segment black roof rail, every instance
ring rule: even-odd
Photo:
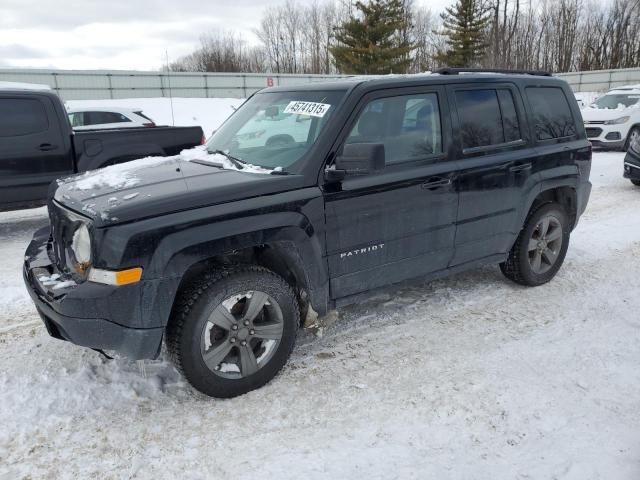
[[[496,69],[472,68],[457,68],[445,67],[432,72],[443,75],[457,75],[461,73],[488,73],[511,74],[516,74],[538,76],[544,76],[549,77],[553,75],[549,72],[545,71],[525,70]]]

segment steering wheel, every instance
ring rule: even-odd
[[[273,149],[288,147],[295,144],[295,139],[291,135],[287,134],[278,134],[272,136],[265,141],[265,147]]]

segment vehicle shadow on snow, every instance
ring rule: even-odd
[[[447,306],[473,303],[487,296],[495,296],[496,288],[517,289],[523,288],[507,280],[501,273],[497,266],[486,266],[440,279],[428,280],[421,278],[413,279],[380,289],[368,299],[340,309],[337,320],[330,319],[330,324],[325,326],[321,337],[331,338],[364,327],[370,328],[383,327],[389,324],[403,323],[409,317],[420,313],[421,311],[440,307],[445,316]],[[313,347],[314,343],[322,349],[322,342],[317,342],[312,338],[308,337],[298,344]]]

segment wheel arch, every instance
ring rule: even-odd
[[[161,315],[165,326],[178,295],[196,278],[211,269],[241,264],[255,264],[265,267],[284,278],[295,289],[303,314],[309,303],[320,316],[327,312],[329,303],[328,284],[328,273],[322,251],[322,241],[307,221],[305,225],[282,225],[260,230],[229,233],[223,237],[209,240],[213,236],[187,230],[166,239],[154,255],[153,263],[157,273],[164,278],[171,278],[170,287],[159,299],[154,306],[152,315]],[[209,238],[200,242],[188,240],[194,238]],[[234,221],[222,222],[229,228]]]
[[[540,188],[531,193],[521,215],[520,222],[520,226],[522,227],[530,213],[536,210],[542,205],[553,202],[558,203],[565,208],[568,216],[571,230],[575,227],[578,215],[577,194],[577,189],[574,183],[568,183],[553,181],[549,181],[540,185]]]

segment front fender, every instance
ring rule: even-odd
[[[177,291],[186,272],[194,265],[208,259],[251,247],[266,245],[290,249],[294,247],[302,267],[313,307],[319,312],[326,308],[326,295],[328,280],[324,243],[324,205],[318,189],[305,189],[266,197],[262,197],[193,210],[108,228],[100,239],[101,249],[100,268],[125,268],[137,265],[144,268],[144,280],[156,280],[157,288],[143,292],[143,299],[145,316],[144,323],[150,327],[166,325]]]

